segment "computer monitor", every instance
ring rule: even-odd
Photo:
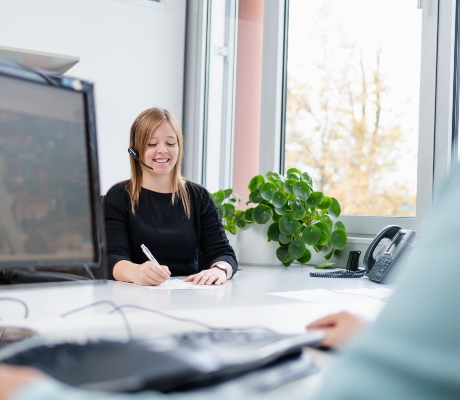
[[[99,184],[93,87],[91,83],[37,70],[4,60],[0,60],[0,274],[6,275],[5,271],[74,270],[81,268],[91,271],[99,278],[105,278],[105,241]]]

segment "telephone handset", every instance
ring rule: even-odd
[[[363,263],[365,270],[365,275],[370,279],[376,282],[382,282],[385,277],[403,252],[404,249],[408,249],[414,238],[416,233],[415,231],[403,229],[399,226],[395,225],[391,225],[384,228],[378,233],[366,252],[364,258]],[[383,239],[388,239],[389,243],[385,244],[374,258],[374,252]]]

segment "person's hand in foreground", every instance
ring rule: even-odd
[[[28,367],[24,367],[12,366],[5,364],[0,363],[0,400],[6,400],[12,396],[14,392],[18,390],[23,386],[36,380],[40,379],[47,378],[47,375],[38,370],[34,368]]]
[[[331,348],[338,348],[344,345],[356,333],[367,325],[367,321],[362,318],[347,312],[343,311],[335,314],[332,314],[312,322],[306,326],[306,329],[311,330],[323,330],[325,333],[325,338],[322,340],[321,345]]]
[[[227,278],[226,272],[218,268],[212,267],[210,269],[204,270],[196,274],[191,275],[184,279],[185,282],[191,282],[195,285],[220,285],[226,282]],[[225,262],[219,262],[219,264],[225,264],[230,271],[232,271],[231,265]]]

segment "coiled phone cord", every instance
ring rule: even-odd
[[[329,278],[361,278],[364,276],[365,270],[361,269],[356,271],[344,270],[339,271],[321,272],[310,272],[310,276],[312,277]]]

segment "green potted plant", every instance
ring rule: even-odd
[[[229,188],[230,189],[220,190],[214,193],[211,193],[211,196],[218,210],[219,215],[222,221],[223,226],[226,231],[234,235],[236,234],[236,228],[235,215],[236,211],[235,207],[240,203],[241,199],[239,196],[233,193],[233,189]]]
[[[344,224],[340,221],[334,221],[341,213],[340,203],[334,198],[326,196],[321,192],[313,190],[311,177],[307,173],[291,167],[284,176],[270,170],[265,176],[259,175],[253,177],[248,186],[250,192],[249,201],[245,204],[255,204],[244,211],[233,210],[231,218],[240,229],[249,224],[266,224],[271,222],[267,231],[268,241],[275,241],[280,244],[276,251],[276,256],[286,268],[293,262],[297,261],[303,264],[309,262],[311,258],[311,252],[309,247],[322,254],[326,260],[329,260],[335,250],[342,250],[348,242]],[[325,267],[333,263],[323,263],[317,267]]]

